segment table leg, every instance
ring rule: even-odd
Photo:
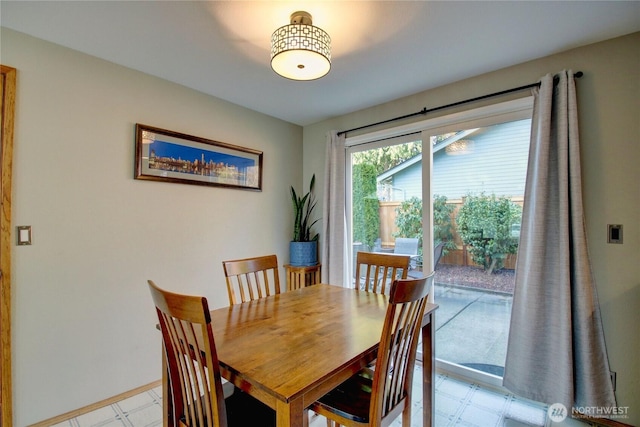
[[[422,342],[423,364],[423,427],[433,427],[435,419],[434,414],[435,378],[435,313],[429,314],[429,320],[422,328]]]
[[[308,411],[303,406],[303,401],[301,397],[288,403],[278,400],[276,404],[276,427],[308,427]]]

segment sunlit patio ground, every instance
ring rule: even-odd
[[[507,270],[489,276],[480,269],[473,267],[454,267],[440,264],[436,270],[434,299],[439,306],[436,316],[436,358],[491,373],[499,376],[503,375],[512,303],[513,271]]]

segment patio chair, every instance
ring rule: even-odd
[[[419,239],[417,238],[396,238],[394,250],[394,254],[399,254],[408,255],[411,257],[410,268],[414,270],[417,268],[419,259],[418,251]]]
[[[434,251],[434,256],[433,267],[434,271],[437,265],[438,265],[439,261],[442,256],[443,250],[445,244],[444,242],[440,242],[435,246]]]

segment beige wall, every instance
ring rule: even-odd
[[[630,418],[622,421],[640,426],[640,335],[636,332],[640,321],[640,166],[640,77],[640,33],[623,37],[539,59],[420,93],[310,126],[304,127],[304,174],[310,176],[314,171],[320,180],[324,179],[325,133],[332,129],[343,130],[419,111],[424,107],[430,108],[538,81],[542,75],[566,69],[581,70],[585,74],[577,83],[582,154],[583,189],[589,248],[598,290],[611,368],[617,372],[617,397],[619,406],[628,406]],[[606,225],[611,224],[624,224],[624,245],[606,244]],[[474,108],[482,104],[471,104],[464,108]],[[503,101],[504,97],[483,103]]]
[[[15,426],[26,426],[160,379],[160,336],[155,328],[156,318],[145,280],[153,279],[158,285],[182,292],[206,295],[214,308],[228,305],[221,260],[276,252],[281,265],[287,261],[291,218],[289,185],[302,185],[302,128],[156,78],[2,28],[1,63],[17,69],[13,224],[33,226],[33,246],[13,247],[13,362]],[[263,192],[258,192],[134,180],[134,126],[136,122],[257,149],[264,152]]]

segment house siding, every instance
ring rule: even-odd
[[[449,155],[444,148],[434,153],[433,184],[433,194],[443,195],[450,199],[459,199],[468,194],[493,193],[499,196],[522,196],[524,192],[530,135],[531,119],[526,119],[482,128],[467,138],[474,141],[473,151],[465,155]],[[397,200],[406,200],[412,197],[422,198],[422,181],[421,172],[422,164],[419,162],[393,175],[394,194]]]

